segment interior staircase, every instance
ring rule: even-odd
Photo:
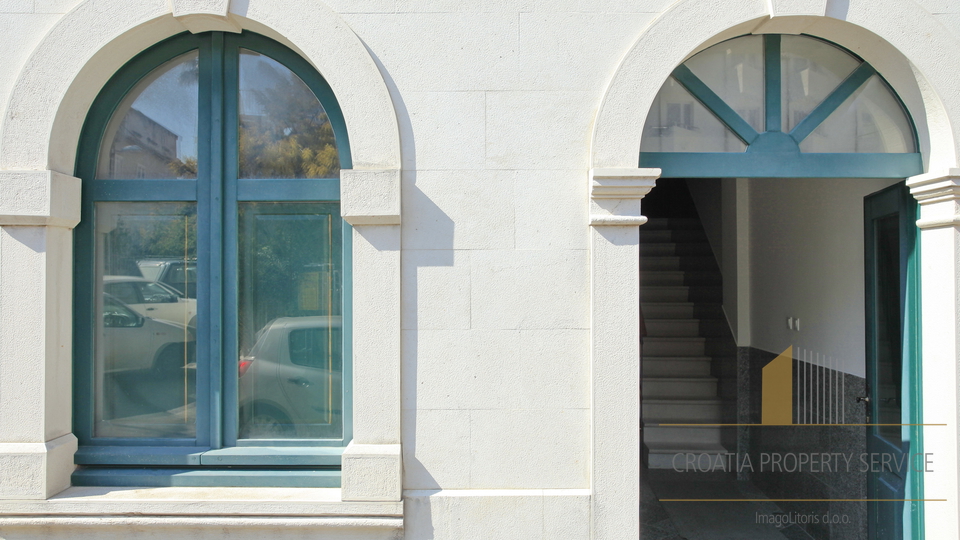
[[[686,466],[686,454],[710,455],[714,464],[718,463],[716,456],[735,451],[724,447],[722,426],[659,425],[664,424],[716,424],[724,422],[724,409],[719,387],[720,357],[736,349],[721,307],[722,297],[721,274],[700,222],[697,217],[667,218],[651,218],[640,230],[641,303],[647,334],[643,341],[642,372],[643,457],[648,469],[667,469]],[[704,458],[698,467],[701,471],[708,460]],[[678,453],[685,456],[673,460]]]

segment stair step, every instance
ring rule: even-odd
[[[639,262],[641,270],[641,276],[645,271],[669,270],[701,271],[717,271],[717,265],[716,260],[711,256],[689,255],[658,255],[656,256],[641,256]]]
[[[643,430],[643,440],[648,443],[658,443],[682,448],[689,443],[712,443],[721,444],[721,426],[653,426],[645,424]]]
[[[645,377],[642,382],[642,395],[644,399],[653,398],[684,398],[688,399],[703,398],[717,398],[717,379],[713,377]]]
[[[711,368],[711,357],[656,357],[644,356],[642,360],[643,377],[705,377],[710,376]]]
[[[658,337],[648,337],[644,338],[642,349],[644,355],[655,356],[704,356],[706,349],[706,342],[705,338],[699,337],[695,338],[687,337],[678,338]]]
[[[669,242],[649,242],[640,244],[640,257],[649,256],[707,256],[712,255],[712,251],[708,242],[685,242],[681,243]]]
[[[688,443],[680,447],[675,445],[645,441],[643,448],[643,459],[649,469],[674,469],[686,472],[733,471],[735,466],[729,458],[727,449],[718,443]]]
[[[639,233],[641,243],[648,242],[652,243],[663,242],[673,242],[677,243],[692,242],[701,242],[706,241],[706,237],[703,231],[699,229],[649,229],[641,227]]]
[[[649,337],[712,337],[728,335],[730,331],[725,320],[721,319],[669,318],[665,319],[645,317],[645,324]]]
[[[648,398],[643,400],[643,413],[644,423],[648,425],[663,423],[717,423],[722,421],[722,401],[718,398],[688,399],[660,399]]]
[[[643,225],[643,229],[650,230],[659,230],[670,229],[674,230],[681,229],[703,230],[699,220],[695,218],[649,218],[647,222]]]
[[[693,271],[671,270],[649,270],[641,273],[640,278],[641,284],[645,286],[661,286],[696,285],[707,285],[722,286],[722,277],[720,273],[716,271]]]
[[[701,318],[720,319],[724,317],[720,303],[667,302],[642,302],[642,308],[645,319],[696,317]]]
[[[722,288],[718,286],[705,285],[701,286],[651,286],[645,285],[640,287],[640,294],[641,302],[647,303],[652,302],[667,302],[671,303],[682,302],[716,302],[718,303],[722,301]]]

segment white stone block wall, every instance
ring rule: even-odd
[[[636,338],[636,250],[639,201],[657,173],[636,170],[640,131],[649,103],[673,67],[709,41],[755,30],[774,13],[776,23],[812,31],[857,51],[879,67],[890,57],[889,79],[915,114],[931,167],[956,167],[960,88],[954,75],[960,66],[960,3],[949,0],[850,0],[843,14],[834,2],[802,0],[232,0],[229,23],[268,33],[299,48],[330,81],[345,108],[357,173],[344,181],[344,213],[355,226],[355,265],[360,287],[357,382],[358,438],[349,455],[343,497],[360,506],[330,506],[322,522],[254,521],[241,510],[210,527],[154,505],[149,511],[170,516],[111,523],[169,537],[261,532],[265,526],[278,537],[297,537],[302,531],[344,531],[343,538],[396,536],[403,488],[403,528],[408,539],[515,538],[611,539],[635,537],[637,488]],[[80,530],[90,537],[113,532],[72,517],[109,507],[112,514],[142,513],[145,503],[95,499],[81,491],[64,507],[41,501],[61,489],[70,460],[56,457],[70,447],[64,375],[69,368],[69,308],[69,225],[23,227],[17,216],[0,224],[0,463],[32,459],[32,470],[51,472],[41,490],[1,498],[42,499],[35,504],[0,502],[0,527],[12,538],[41,538],[40,525],[53,537]],[[79,126],[96,90],[124,60],[163,36],[183,30],[165,0],[0,0],[0,169],[71,173]],[[29,293],[33,334],[25,337],[9,306],[22,290]],[[11,399],[9,385],[11,380],[38,385],[26,400]],[[937,517],[957,523],[956,482],[942,481],[955,503]],[[628,182],[628,194],[590,187],[612,180]],[[0,174],[0,207],[13,192]],[[379,515],[390,522],[350,521],[358,515]],[[199,13],[210,3],[199,1],[178,3]]]

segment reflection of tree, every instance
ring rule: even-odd
[[[270,88],[249,91],[255,100],[261,115],[241,115],[239,148],[240,160],[240,178],[324,178],[336,176],[339,171],[339,160],[331,124],[315,95],[302,81],[289,71],[281,73],[278,69],[261,62],[258,67],[268,72],[273,84]]]
[[[240,337],[242,350],[253,345],[254,334],[268,322],[279,317],[292,317],[340,314],[339,274],[334,272],[335,262],[339,257],[339,230],[335,205],[324,203],[299,204],[291,203],[249,203],[240,206]]]
[[[171,171],[175,174],[177,178],[196,178],[198,169],[198,162],[196,157],[188,157],[183,160],[175,159],[171,160],[168,165]]]
[[[148,258],[181,259],[185,256],[191,259],[196,257],[196,207],[192,205],[180,207],[181,215],[139,216],[124,216],[120,218],[115,229],[108,234],[107,247],[106,274],[140,275],[136,261]]]

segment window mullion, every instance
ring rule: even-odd
[[[238,219],[237,200],[239,109],[239,47],[232,35],[223,37],[223,53],[224,85],[220,110],[223,118],[223,135],[221,145],[221,157],[224,201],[223,208],[223,254],[224,258],[222,290],[223,298],[223,325],[222,362],[220,370],[222,397],[220,401],[222,409],[219,413],[221,424],[222,442],[224,446],[235,446],[238,435],[238,410],[237,385],[239,353],[238,346]]]
[[[764,35],[764,68],[765,86],[764,90],[765,100],[765,131],[782,131],[782,104],[781,49],[781,36],[774,34]]]
[[[222,354],[224,337],[223,290],[224,251],[223,232],[224,201],[223,170],[223,135],[225,128],[223,105],[225,82],[223,33],[213,33],[210,37],[208,69],[201,72],[207,77],[207,84],[201,87],[209,92],[205,100],[207,122],[202,122],[208,131],[208,137],[200,139],[209,141],[205,180],[206,188],[199,190],[203,193],[207,219],[203,221],[207,231],[208,249],[200,251],[207,259],[206,272],[202,275],[206,290],[208,319],[206,333],[208,348],[205,356],[197,365],[207,375],[209,393],[208,406],[204,412],[207,422],[210,448],[219,448],[223,447],[222,432]]]

